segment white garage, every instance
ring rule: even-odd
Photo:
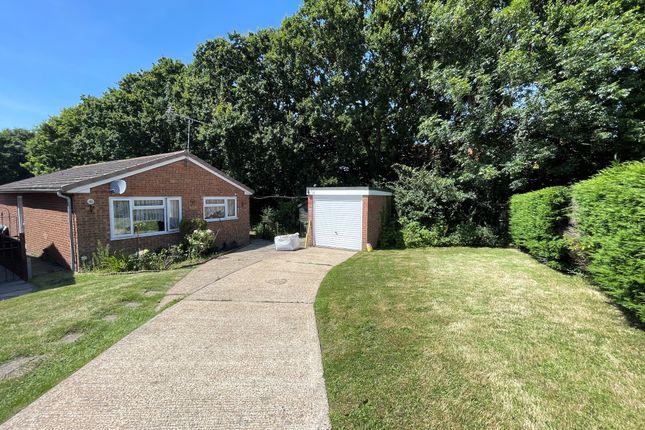
[[[389,216],[391,192],[365,187],[314,187],[306,189],[309,201],[309,245],[356,250],[363,250],[369,242],[374,247],[377,241],[383,216]]]

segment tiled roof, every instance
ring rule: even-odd
[[[208,167],[220,175],[252,194],[253,190],[220,171],[187,151],[174,152],[92,164],[74,167],[69,169],[42,175],[6,184],[0,186],[0,193],[23,192],[52,192],[63,191],[113,177],[117,177],[126,173],[170,160],[184,155]]]

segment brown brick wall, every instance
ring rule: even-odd
[[[218,246],[235,242],[239,245],[247,244],[249,240],[249,197],[240,189],[220,179],[209,172],[189,161],[183,160],[125,178],[127,185],[126,192],[119,197],[182,197],[182,218],[203,218],[203,196],[237,196],[237,206],[238,219],[214,222],[209,222],[208,227],[214,231],[219,230],[217,242]],[[93,187],[90,193],[73,195],[78,242],[78,256],[90,256],[96,249],[98,241],[104,244],[109,243],[111,248],[132,252],[142,249],[154,249],[178,243],[180,239],[179,233],[110,241],[109,200],[109,184]],[[90,197],[96,202],[91,209],[87,202]]]
[[[17,217],[17,196],[22,195],[25,232],[25,245],[28,255],[44,258],[66,267],[70,267],[70,246],[67,207],[67,201],[52,193],[25,193],[23,194],[0,194],[0,205],[9,206],[13,217]]]
[[[365,250],[367,243],[371,244],[375,249],[377,245],[383,220],[383,218],[389,216],[391,196],[376,196],[372,195],[370,196],[363,196],[363,222],[362,226],[363,248]]]
[[[306,239],[306,246],[314,246],[313,235],[313,196],[309,194],[308,199],[308,222],[309,234],[307,238]]]

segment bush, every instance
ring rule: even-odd
[[[474,197],[472,192],[466,191],[458,179],[444,176],[437,171],[424,168],[416,168],[395,164],[394,168],[399,178],[388,185],[393,191],[398,224],[400,229],[398,233],[394,230],[396,223],[388,224],[383,242],[391,246],[417,247],[432,246],[497,246],[504,242],[497,228],[490,227],[487,220],[478,219],[472,209]]]
[[[404,224],[401,230],[401,232],[403,243],[406,248],[415,248],[433,246],[439,245],[441,235],[436,228],[431,230],[423,226],[417,221],[411,221]]]
[[[597,284],[621,305],[635,313],[641,322],[645,322],[645,162],[638,161],[615,166],[604,170],[590,179],[574,185],[571,192],[575,210],[573,217],[580,235],[579,239],[580,247],[588,260],[587,270]]]
[[[567,264],[567,243],[562,236],[562,231],[567,224],[567,213],[569,205],[569,193],[567,187],[551,187],[540,190],[512,196],[510,203],[510,233],[514,244],[551,267],[562,270]]]
[[[173,264],[186,260],[188,256],[182,245],[175,245],[168,248],[163,248],[153,252],[146,249],[141,250],[136,253],[127,256],[127,271],[158,270],[166,270]]]
[[[110,273],[151,270],[166,270],[173,264],[186,260],[188,254],[181,245],[175,245],[168,248],[161,249],[155,252],[145,249],[129,255],[119,251],[111,253],[109,244],[104,246],[99,241],[96,252],[92,256],[90,263],[84,268],[93,271]]]
[[[474,198],[473,194],[462,190],[455,179],[442,176],[436,172],[425,168],[414,168],[396,164],[394,168],[398,176],[397,180],[388,184],[393,192],[396,205],[396,212],[401,220],[416,221],[425,226],[448,223],[456,220],[455,225],[460,222],[459,217],[463,215],[465,201]]]
[[[288,200],[279,202],[276,208],[268,207],[262,209],[260,222],[254,228],[257,237],[268,240],[273,240],[274,236],[292,233],[300,231],[299,208],[298,200]]]
[[[491,227],[478,225],[473,223],[463,223],[456,226],[448,236],[439,240],[439,245],[446,246],[479,246],[492,247],[499,246],[501,241],[496,232]]]
[[[403,245],[407,248],[413,248],[435,246],[486,246],[493,247],[499,245],[499,239],[495,232],[490,228],[486,226],[480,226],[473,223],[463,223],[455,226],[451,232],[446,226],[438,224],[430,227],[423,226],[417,221],[406,222],[401,231]]]
[[[103,245],[98,241],[97,249],[95,253],[93,253],[90,261],[90,265],[89,269],[104,272],[119,272],[128,270],[128,261],[127,257],[121,253],[110,253],[110,244]]]
[[[207,230],[207,222],[200,218],[192,218],[190,219],[183,219],[180,224],[180,232],[181,236],[185,239],[188,235],[192,234],[196,230]]]
[[[214,233],[209,229],[204,230],[198,229],[200,230],[195,230],[190,234],[186,236],[188,253],[191,258],[199,258],[214,250],[215,246],[215,243],[218,232]]]
[[[392,217],[388,218],[390,219],[384,218],[383,220],[379,237],[378,242],[378,247],[383,249],[394,248],[402,248],[405,246],[404,244],[400,226],[397,220]]]

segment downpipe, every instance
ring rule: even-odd
[[[75,248],[73,231],[72,210],[72,200],[70,196],[64,195],[61,191],[57,191],[56,195],[61,198],[65,199],[67,202],[68,224],[70,244],[71,268],[72,272],[76,272],[76,267]]]

